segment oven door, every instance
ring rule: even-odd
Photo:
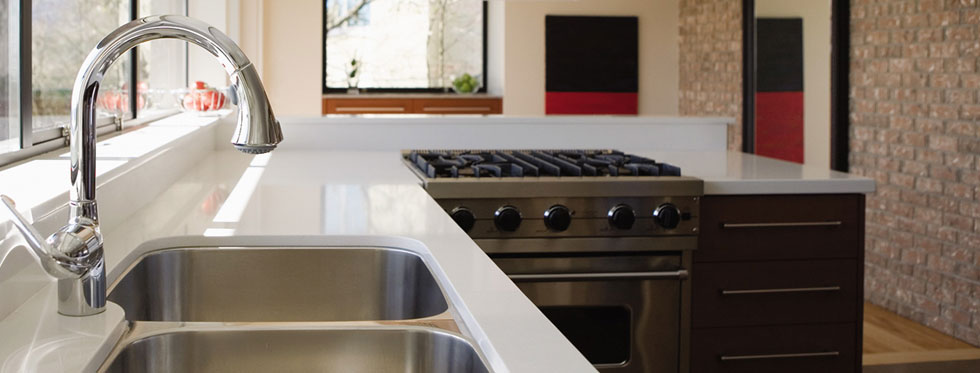
[[[565,257],[543,256],[495,256],[494,261],[541,310],[587,359],[603,372],[677,372],[679,368],[681,322],[682,282],[688,274],[681,266],[680,255],[646,255],[614,256],[571,256]]]

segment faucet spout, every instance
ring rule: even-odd
[[[95,104],[100,86],[106,72],[113,62],[134,46],[147,41],[166,38],[184,40],[201,47],[215,56],[230,76],[232,88],[231,100],[239,107],[238,122],[231,141],[238,150],[252,154],[264,153],[274,149],[282,139],[281,128],[274,115],[266,93],[255,68],[237,45],[222,32],[200,21],[177,15],[163,15],[137,19],[116,29],[99,42],[83,62],[73,87],[70,111],[69,139],[71,183],[68,224],[45,240],[27,220],[17,212],[12,200],[5,196],[0,199],[12,213],[15,225],[26,238],[30,247],[48,273],[58,279],[59,313],[71,316],[85,316],[103,312],[106,301],[106,273],[96,200],[95,164],[96,154]]]
[[[71,189],[71,205],[72,221],[97,223],[97,213],[95,203],[95,106],[99,88],[105,73],[113,62],[134,46],[152,40],[169,38],[183,40],[201,47],[214,56],[229,74],[232,88],[231,101],[239,106],[238,124],[232,138],[232,144],[240,150],[250,153],[262,153],[273,150],[282,139],[281,129],[274,115],[266,93],[255,68],[238,46],[221,31],[203,22],[191,18],[174,15],[161,15],[142,18],[128,23],[113,31],[97,44],[87,57],[79,71],[73,88],[70,113]]]

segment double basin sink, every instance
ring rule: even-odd
[[[108,299],[122,307],[130,327],[99,370],[107,372],[270,372],[310,371],[325,372],[489,372],[485,359],[460,332],[450,302],[422,258],[413,252],[396,249],[365,247],[339,247],[335,248],[182,248],[151,251],[134,260],[109,290]]]

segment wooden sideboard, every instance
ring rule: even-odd
[[[863,290],[864,195],[782,195],[704,196],[701,206],[701,230],[692,268],[691,372],[747,372],[782,371],[805,372],[860,372],[861,366]]]
[[[484,95],[424,94],[415,95],[371,94],[348,95],[344,94],[328,94],[323,96],[322,103],[322,114],[488,114],[502,114],[502,98]]]

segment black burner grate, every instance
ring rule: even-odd
[[[429,150],[416,150],[409,153],[407,157],[417,168],[431,178],[490,177],[576,176],[681,176],[681,171],[679,167],[665,163],[660,163],[651,159],[614,150],[445,150],[441,151]]]

